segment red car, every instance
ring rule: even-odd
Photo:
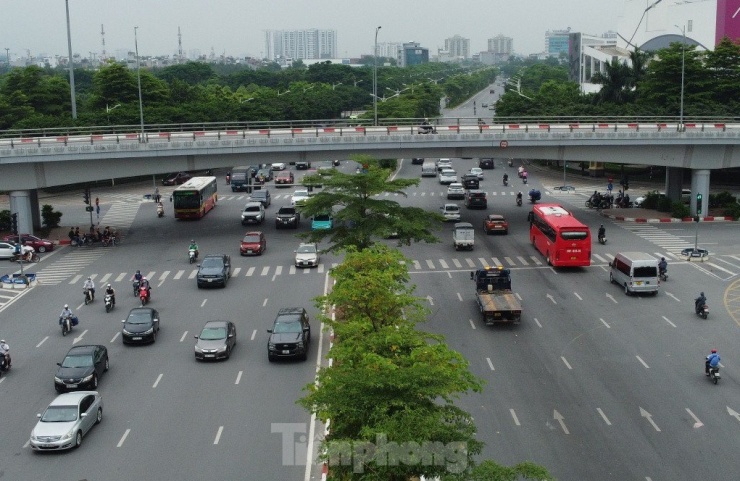
[[[171,186],[183,184],[192,178],[192,175],[185,172],[178,172],[167,176],[162,180],[162,184],[166,186]]]
[[[280,171],[276,176],[274,180],[275,186],[292,186],[294,183],[294,174],[290,171]]]
[[[259,231],[252,231],[246,233],[240,245],[240,255],[261,255],[266,249],[266,239],[263,233]]]
[[[33,247],[36,252],[44,253],[44,252],[53,250],[54,246],[53,242],[49,240],[39,238],[33,235],[27,234],[21,234],[21,244],[28,246]],[[2,241],[11,242],[18,242],[18,236],[10,235],[4,237]]]
[[[508,223],[503,215],[489,214],[484,220],[483,227],[486,234],[490,234],[495,232],[499,232],[504,234],[508,234]]]

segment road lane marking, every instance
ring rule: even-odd
[[[163,375],[163,373],[160,373],[156,379],[152,387],[153,389],[157,387]]]
[[[510,413],[516,426],[520,426],[521,425],[516,414],[514,409],[509,409]]]
[[[521,300],[522,302],[522,298],[518,292],[514,294],[520,302]]]
[[[241,271],[241,267],[237,267],[233,270],[232,275],[232,277],[237,277],[240,271]]]
[[[208,299],[204,299],[201,304],[200,307],[202,307],[206,304],[207,300]]]
[[[126,429],[126,430],[121,438],[118,443],[117,446],[119,448],[122,446],[125,441],[127,437],[130,432],[130,429]]]
[[[572,368],[570,364],[568,363],[567,359],[563,356],[561,356],[561,359],[569,370],[572,370]]]
[[[23,446],[22,449],[23,449],[27,448],[30,444],[30,437]]]
[[[45,336],[35,347],[37,348],[41,346],[48,338],[49,340],[49,336]]]
[[[607,293],[606,292],[606,297],[612,300],[613,303],[617,304],[618,302],[611,294]]]
[[[281,275],[282,273],[282,266],[277,266],[275,272],[272,277],[272,281],[274,282],[277,276]]]
[[[269,298],[265,298],[263,302],[263,306],[264,308],[267,304]]]
[[[478,258],[478,260],[483,267],[489,267],[490,265],[490,263],[484,258]]]
[[[654,428],[657,432],[660,432],[661,430],[653,420],[651,414],[641,407],[639,407],[640,411],[640,415],[648,420],[648,421]]]
[[[678,327],[666,317],[664,316],[662,316],[663,319],[673,327]]]
[[[495,369],[490,358],[488,357],[487,356],[486,360],[488,364],[491,371],[495,371]]]
[[[115,342],[116,340],[120,334],[120,332],[117,332],[113,337],[110,342],[111,343]]]
[[[611,425],[611,423],[610,421],[601,409],[602,408],[597,408],[597,411],[600,415],[604,421],[607,425]]]
[[[160,285],[165,281],[168,276],[169,276],[170,272],[168,269],[161,274],[159,278],[160,282]]]
[[[73,285],[77,283],[84,276],[80,275],[76,275],[69,283],[71,285]]]
[[[534,317],[534,320],[538,327],[542,328],[542,326],[536,317],[535,319]]]
[[[517,256],[517,260],[519,260],[521,264],[525,265],[529,265],[528,264],[527,260],[523,257],[521,256]]]
[[[681,302],[679,298],[676,297],[676,296],[669,292],[666,292],[666,295],[672,298],[678,302]]]
[[[452,261],[456,268],[462,268],[462,266],[458,259],[452,259]]]
[[[107,273],[101,278],[99,282],[101,285],[107,282],[107,280],[111,277],[111,273]]]
[[[557,420],[565,434],[568,436],[569,432],[564,422],[564,417],[556,410],[554,410],[554,414],[553,415],[555,420]]]
[[[610,326],[604,319],[600,318],[599,320],[607,327],[605,328],[610,328]]]
[[[514,266],[517,264],[509,257],[505,256],[504,259],[510,266]]]
[[[429,259],[425,260],[425,261],[429,269],[436,269],[436,268],[432,260],[427,260]]]
[[[120,282],[126,277],[127,273],[120,273],[116,278],[114,282]]]
[[[475,330],[476,328],[476,327],[472,319],[469,319],[469,323],[470,323],[472,329]]]
[[[252,276],[256,268],[253,266],[248,269],[246,275],[244,276],[248,277]]]
[[[319,274],[323,274],[325,270],[324,264],[322,263],[320,263],[317,269],[317,271]]]
[[[150,280],[153,279],[156,272],[154,271],[150,271],[145,277]]]
[[[427,299],[430,305],[430,306],[434,306],[434,304],[432,296],[427,296]]]
[[[448,269],[449,267],[447,263],[443,259],[439,259],[438,261],[443,269]]]
[[[421,265],[418,260],[413,260],[414,269],[419,270],[421,269]]]
[[[688,408],[685,409],[694,420],[695,421],[693,425],[694,428],[699,428],[704,426],[703,424],[693,412]]]
[[[256,328],[255,330],[253,330],[250,340],[254,341],[253,340],[255,339],[257,332]]]
[[[238,385],[242,376],[243,372],[243,371],[240,370],[237,375],[235,382],[235,385]]]
[[[183,334],[180,340],[180,342],[183,342],[185,339],[188,333],[187,329]]]
[[[469,267],[472,268],[476,267],[475,263],[469,258],[465,258],[465,260]]]
[[[579,300],[583,300],[581,296],[576,292],[574,292],[574,294]]]
[[[262,269],[260,276],[266,276],[269,272],[270,266],[264,266]]]
[[[463,299],[460,293],[458,291],[457,296],[459,300],[459,301],[463,301]]]
[[[740,421],[740,413],[737,412],[728,406],[726,406],[726,407],[728,414],[735,418],[736,420]]]
[[[185,271],[183,270],[178,270],[178,272],[174,275],[173,279],[175,280],[179,280],[181,278]]]
[[[493,265],[496,266],[503,266],[503,265],[500,260],[496,257],[492,257]]]
[[[557,303],[552,295],[548,293],[547,295],[546,293],[546,297],[550,299],[551,300],[553,304],[557,304]]]
[[[82,340],[83,336],[89,331],[86,329],[77,337],[73,339],[73,344],[75,344]]]
[[[635,356],[642,365],[647,369],[649,369],[649,367],[642,358],[638,355]]]
[[[289,269],[289,275],[293,275],[296,274],[296,267],[293,265],[291,265]]]
[[[213,444],[216,445],[218,444],[223,431],[223,426],[219,426],[216,436],[214,440]]]
[[[193,269],[188,276],[188,279],[194,279],[196,277],[197,273],[197,269]]]

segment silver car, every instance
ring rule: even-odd
[[[98,424],[102,421],[103,403],[101,396],[95,391],[78,391],[59,395],[52,401],[43,414],[37,414],[39,420],[31,433],[30,442],[31,448],[36,451],[45,451],[64,450],[80,446],[83,438],[94,425]]]
[[[295,267],[316,267],[319,263],[319,250],[316,243],[301,243],[295,253]]]

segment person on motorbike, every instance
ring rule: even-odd
[[[524,167],[523,166],[519,166],[518,171],[519,178],[520,176],[521,178],[524,171]]]
[[[9,346],[6,342],[5,340],[0,340],[0,356],[1,356],[5,357],[6,361],[6,369],[10,368],[11,364],[11,359],[9,351]]]
[[[134,275],[133,279],[136,281],[142,282],[141,281],[143,277],[140,271],[140,270],[137,269],[135,274]]]
[[[710,354],[706,357],[705,368],[705,374],[709,377],[709,369],[713,367],[713,369],[718,367],[720,362],[720,357],[716,349],[712,349]]]
[[[65,304],[59,318],[59,322],[60,326],[62,324],[62,320],[69,316],[70,319],[74,318],[74,314],[72,312],[69,308],[68,304]]]
[[[191,240],[189,248],[189,250],[191,249],[195,251],[195,257],[197,260],[199,252],[199,251],[197,243],[193,240]]]
[[[503,180],[504,184],[507,184],[508,182],[508,174],[505,173],[503,176]]]
[[[600,241],[605,238],[605,229],[603,225],[604,224],[601,224],[598,231],[598,240]]]
[[[138,290],[140,286],[141,281],[143,277],[140,271],[140,270],[137,269],[135,274],[134,275],[132,280],[133,282],[133,287],[135,295],[138,295]]]
[[[94,282],[92,281],[91,277],[88,277],[84,283],[83,286],[83,290],[89,290],[90,294],[91,300],[94,300],[95,290]]]
[[[106,291],[105,289],[105,294],[111,296],[111,304],[114,308],[116,303],[115,296],[115,291],[112,287],[111,284],[107,284]]]
[[[666,257],[661,257],[661,259],[658,265],[659,269],[659,273],[660,275],[664,275],[667,271],[667,262],[665,258]]]
[[[160,216],[164,214],[164,208],[162,203],[158,201],[157,206],[157,212],[158,216]]]
[[[519,191],[516,196],[516,199],[519,204],[522,201],[523,195],[521,191]]]
[[[698,312],[700,308],[702,308],[706,303],[707,299],[704,294],[704,292],[701,292],[699,297],[695,300],[695,310]]]
[[[429,133],[433,131],[433,128],[428,119],[429,118],[425,118],[423,122],[421,124],[419,128],[419,132],[422,133]]]
[[[151,287],[149,282],[146,277],[142,277],[141,281],[140,282],[140,289],[142,288],[146,289],[147,296],[147,300],[151,298]]]

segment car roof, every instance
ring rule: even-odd
[[[135,307],[130,310],[130,314],[136,311],[141,311],[154,312],[155,310],[154,308],[148,307]]]
[[[454,183],[449,184],[449,188],[456,187],[458,187],[463,188],[462,183],[456,182],[452,182]]]
[[[48,406],[65,406],[74,404],[78,404],[83,398],[89,395],[94,395],[99,396],[99,393],[96,391],[74,391],[72,392],[64,393],[57,396]]]
[[[503,215],[497,214],[489,214],[488,217],[489,220],[505,220],[505,218]]]
[[[263,197],[267,195],[268,191],[265,189],[260,189],[262,190],[257,190],[252,192],[251,197]]]
[[[227,327],[230,324],[232,324],[231,321],[223,321],[216,320],[212,321],[207,321],[203,328],[223,327]]]
[[[245,204],[245,209],[248,207],[261,207],[262,205],[262,203],[257,201],[250,201]]]
[[[101,347],[105,349],[105,346],[95,345],[82,345],[80,346],[74,346],[68,351],[67,355],[74,354],[72,355],[85,354],[92,354],[97,347]]]
[[[317,243],[311,242],[303,242],[299,244],[299,247],[304,246],[316,246],[317,248]]]
[[[252,235],[257,236],[261,236],[262,234],[262,232],[260,231],[249,231],[244,234],[246,236]]]

